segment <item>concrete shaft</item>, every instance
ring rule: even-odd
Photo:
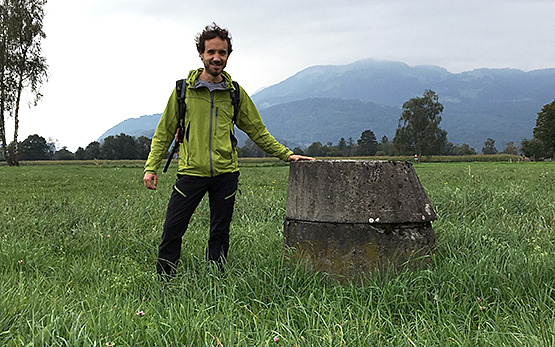
[[[407,162],[351,160],[328,160],[330,161],[293,162],[290,167],[286,214],[286,219],[338,223],[395,223],[428,222],[436,219],[436,215],[426,194],[411,164]]]
[[[413,268],[427,264],[436,241],[430,222],[436,219],[436,214],[411,164],[406,162],[349,160],[333,160],[329,161],[291,162],[284,228],[285,246],[297,248],[297,256],[307,260],[317,269],[345,279],[354,279],[362,275],[385,269],[396,271],[406,267]]]

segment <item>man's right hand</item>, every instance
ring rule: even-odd
[[[145,187],[152,190],[156,190],[157,182],[157,176],[155,173],[147,172],[146,172],[143,179]]]

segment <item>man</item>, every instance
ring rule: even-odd
[[[207,259],[215,262],[221,270],[229,249],[229,232],[239,175],[233,119],[234,111],[231,102],[231,92],[234,88],[231,77],[224,70],[232,48],[231,37],[228,31],[213,23],[196,36],[196,47],[205,68],[190,71],[187,79],[185,129],[184,139],[179,149],[178,177],[168,205],[162,238],[158,253],[157,272],[164,276],[173,276],[180,256],[182,239],[192,215],[204,195],[208,192],[210,209],[210,233],[206,255]],[[239,110],[235,120],[237,127],[245,132],[260,147],[269,154],[286,161],[315,160],[313,158],[296,155],[290,150],[277,142],[267,131],[253,102],[244,90],[240,87]],[[178,126],[178,107],[176,90],[174,88],[151,143],[151,150],[145,165],[144,184],[147,189],[157,189],[157,171],[173,139]]]

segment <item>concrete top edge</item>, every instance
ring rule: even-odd
[[[392,160],[378,160],[356,159],[326,159],[320,160],[318,159],[313,161],[311,160],[303,160],[295,162],[291,162],[294,163],[311,163],[310,164],[326,162],[324,163],[400,163],[398,164],[405,163],[411,163],[405,160],[403,162],[402,160],[398,161]]]
[[[314,160],[300,160],[295,162],[295,161],[292,163],[316,163],[327,162],[336,163],[334,162],[341,163],[359,163],[357,162],[366,163],[405,163],[408,161],[404,160],[380,160],[360,159],[318,159]]]

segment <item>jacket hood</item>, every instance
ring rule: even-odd
[[[198,68],[200,69],[190,71],[187,78],[187,85],[190,86],[194,86],[196,81],[204,70],[204,68]],[[228,89],[234,89],[231,76],[225,71],[221,71],[223,72],[221,74],[224,79],[228,87]]]

